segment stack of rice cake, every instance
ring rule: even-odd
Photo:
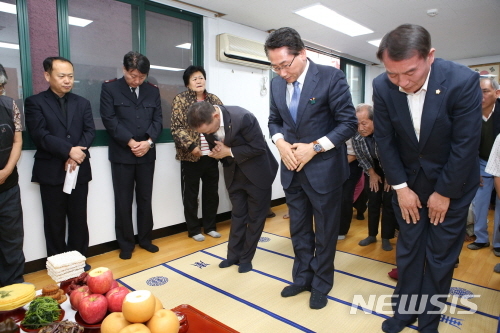
[[[46,266],[48,271],[48,275],[56,282],[61,282],[78,276],[84,272],[86,257],[82,255],[77,251],[71,251],[52,256],[47,258]]]
[[[19,283],[10,285],[0,288],[0,311],[8,311],[16,309],[30,302],[34,299],[35,295],[35,286],[32,284]]]

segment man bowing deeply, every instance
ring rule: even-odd
[[[434,57],[435,49],[431,47],[431,37],[427,30],[417,25],[406,24],[398,27],[384,36],[380,44],[377,56],[384,64],[386,72],[378,76],[373,82],[375,138],[388,184],[393,186],[397,195],[393,197],[393,203],[400,230],[397,246],[398,283],[393,296],[394,317],[384,320],[382,330],[388,333],[400,332],[404,327],[418,319],[418,331],[423,332],[438,332],[441,310],[436,304],[444,304],[450,288],[454,267],[462,247],[465,231],[468,209],[478,187],[479,179],[478,149],[481,131],[481,92],[477,73],[464,66]]]
[[[295,256],[293,268],[293,284],[284,288],[281,297],[292,297],[306,290],[311,291],[309,306],[314,309],[323,308],[327,303],[327,296],[333,285],[334,259],[339,229],[342,192],[342,186],[349,175],[349,169],[345,142],[357,132],[357,121],[348,86],[343,72],[333,67],[318,65],[307,58],[304,44],[297,32],[291,28],[280,28],[270,34],[265,44],[265,51],[271,63],[271,69],[278,74],[271,82],[271,103],[269,121],[269,128],[273,141],[278,149],[282,160],[281,173],[281,182],[284,189],[290,217],[290,230]]]
[[[207,102],[197,102],[190,107],[187,114],[187,121],[190,127],[200,133],[204,134],[211,150],[208,156],[221,160],[223,165],[225,184],[228,191],[232,206],[230,235],[229,235],[227,259],[218,264],[220,268],[226,268],[239,263],[238,273],[246,273],[252,269],[252,262],[269,210],[271,198],[271,187],[277,173],[278,165],[265,140],[262,131],[256,118],[252,113],[238,106],[214,106]]]

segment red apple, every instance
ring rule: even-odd
[[[92,294],[85,297],[80,301],[78,310],[81,317],[86,323],[90,324],[94,324],[99,322],[103,320],[106,315],[108,306],[106,297],[100,294]]]
[[[88,274],[87,286],[88,285],[91,292],[95,294],[104,294],[110,290],[113,280],[113,276],[111,270],[105,267],[100,267],[90,271]]]
[[[122,307],[123,301],[126,296],[130,291],[125,287],[116,287],[107,292],[105,296],[107,298],[108,304],[108,311],[111,312],[122,312]]]
[[[78,288],[73,290],[70,296],[70,301],[72,308],[78,311],[79,304],[82,298],[86,297],[86,296],[90,295],[89,287],[87,286],[82,286]]]
[[[119,285],[117,281],[115,280],[114,279],[111,285],[110,290],[115,288],[118,287],[119,287]]]

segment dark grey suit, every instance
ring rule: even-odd
[[[333,285],[334,259],[340,220],[340,205],[342,193],[342,185],[349,175],[349,169],[345,142],[357,132],[357,121],[348,86],[342,71],[328,66],[317,65],[309,59],[309,67],[301,92],[296,124],[292,119],[286,101],[287,82],[281,77],[273,78],[271,85],[271,106],[269,120],[269,128],[271,136],[281,132],[288,143],[310,143],[325,136],[334,144],[335,148],[314,156],[300,172],[290,171],[281,163],[281,180],[285,193],[290,216],[290,228],[295,256],[293,271],[293,281],[296,285],[311,287],[327,295]],[[313,215],[315,222],[315,233],[313,229]]]
[[[229,238],[227,259],[232,262],[247,263],[251,262],[254,256],[258,242],[260,238],[269,209],[271,197],[271,188],[278,169],[278,165],[265,140],[258,121],[252,113],[238,106],[218,106],[222,113],[225,133],[224,144],[230,148],[234,157],[226,157],[221,160],[223,166],[225,183],[232,205],[230,234]],[[208,134],[206,139],[213,148],[213,142]]]

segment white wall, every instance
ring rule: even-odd
[[[204,48],[205,67],[207,74],[207,90],[215,94],[227,105],[236,105],[246,108],[256,115],[261,125],[264,135],[268,138],[267,120],[269,109],[269,93],[261,97],[260,88],[262,78],[269,73],[265,71],[218,62],[215,57],[216,35],[227,32],[246,38],[264,42],[268,33],[219,19],[205,18],[204,29]],[[114,223],[114,203],[110,169],[107,147],[90,147],[93,179],[89,184],[88,207],[88,222],[91,246],[115,240]],[[173,143],[157,144],[157,157],[153,193],[153,215],[156,229],[185,222],[184,221],[180,182],[180,163],[175,160],[175,151]],[[18,166],[20,177],[21,194],[23,206],[25,238],[24,251],[27,262],[46,257],[45,241],[43,227],[43,217],[38,184],[30,183],[34,151],[23,151]],[[220,198],[219,213],[231,211],[231,206],[223,181],[222,168],[220,168],[219,194]],[[284,193],[280,184],[279,173],[273,185],[273,199],[284,197]],[[268,139],[268,144],[278,158],[279,156],[273,143]],[[269,91],[268,81],[265,88]]]

